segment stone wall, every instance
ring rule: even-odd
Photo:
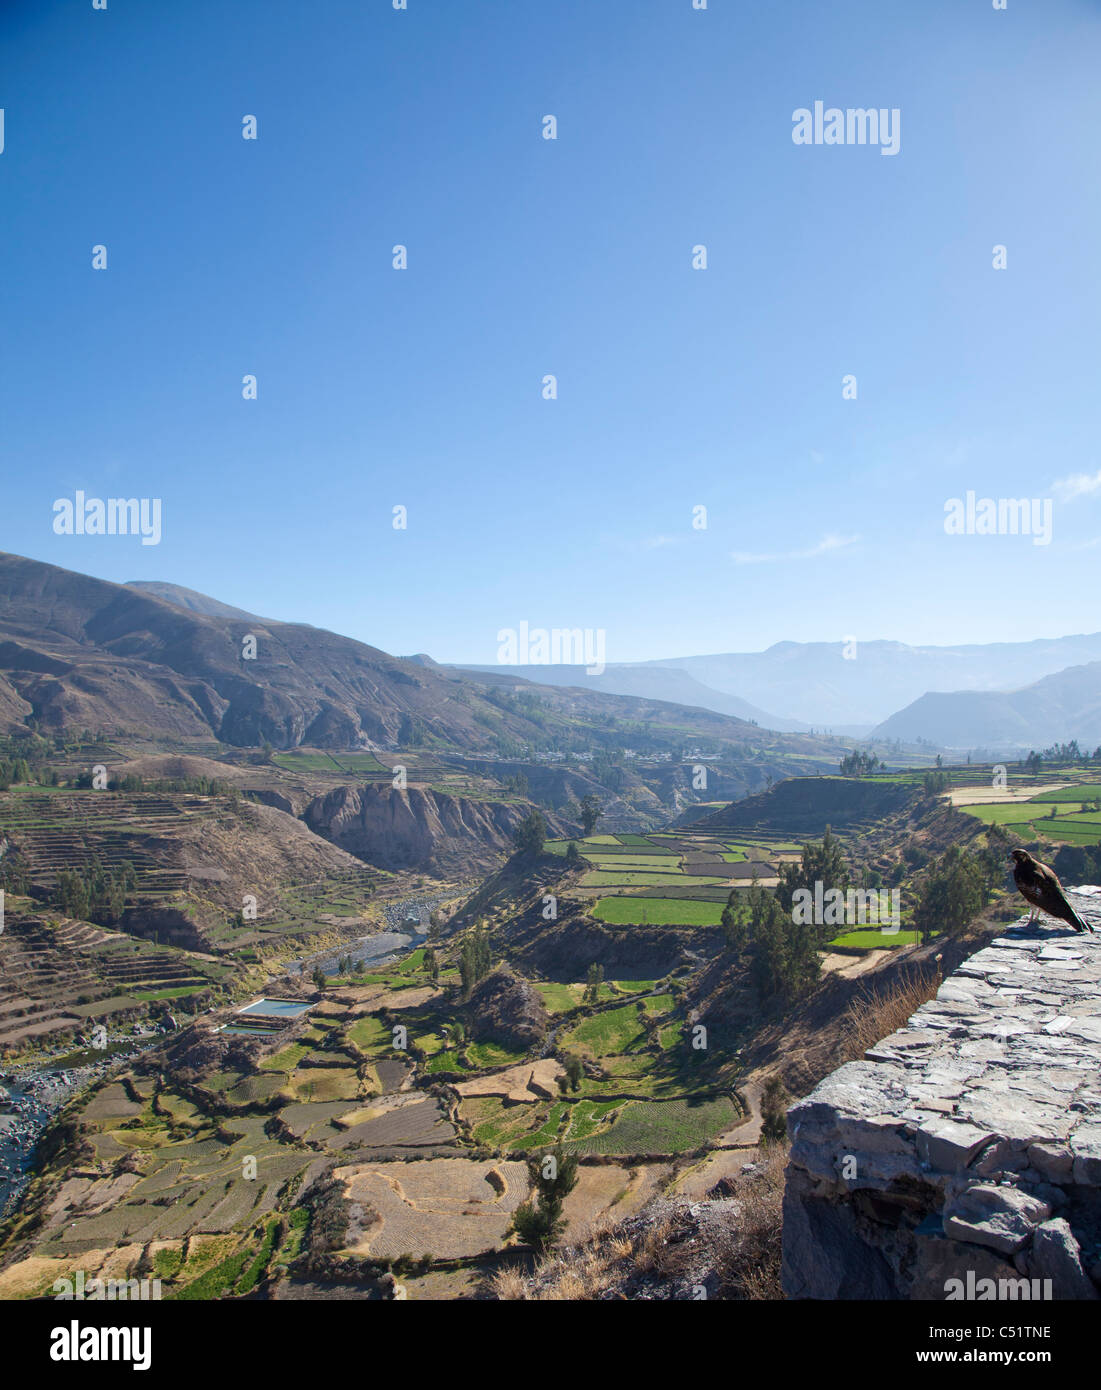
[[[828,1299],[928,1299],[1050,1296],[1059,1299],[1096,1299],[1101,1282],[1101,934],[1084,936],[1046,917],[1031,929],[1022,921],[962,964],[900,1030],[830,1076],[787,1113],[791,1148],[784,1200],[783,1278],[786,1297]],[[1071,895],[1077,909],[1097,923],[1101,917],[1099,889],[1082,889]]]

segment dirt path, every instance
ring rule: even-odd
[[[766,1077],[754,1074],[737,1091],[748,1113],[741,1121],[730,1129],[720,1134],[715,1141],[716,1149],[753,1148],[759,1144],[762,1123],[760,1108],[760,1100]]]
[[[873,949],[858,957],[851,956],[837,952],[825,954],[821,960],[822,971],[833,973],[848,979],[855,978],[872,969],[881,961],[892,954],[891,949]]]

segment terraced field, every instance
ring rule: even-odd
[[[79,1031],[93,1021],[118,1013],[140,1013],[151,1000],[198,994],[225,979],[225,968],[215,963],[58,915],[35,915],[29,900],[8,900],[4,932],[0,933],[0,1051],[16,1048],[35,1038],[61,1031]]]
[[[688,1152],[698,1148],[735,1123],[741,1114],[732,1100],[725,1096],[712,1099],[629,1102],[623,1107],[612,1126],[603,1132],[584,1138],[568,1141],[564,1146],[571,1152],[608,1154],[675,1153]]]
[[[621,896],[600,899],[592,908],[593,917],[613,925],[698,926],[719,926],[726,897],[725,892],[720,900],[709,902],[694,899]]]
[[[596,918],[611,925],[712,926],[719,924],[721,912],[733,887],[749,887],[755,878],[762,887],[776,886],[778,864],[798,857],[799,846],[781,837],[760,835],[733,841],[689,829],[679,832],[656,832],[651,835],[594,836],[578,842],[580,853],[593,866],[582,877],[573,893],[583,900]],[[565,854],[568,841],[552,841],[547,846],[552,852]]]
[[[462,1158],[444,1158],[412,1164],[390,1163],[357,1165],[336,1170],[335,1179],[344,1182],[347,1200],[371,1208],[379,1217],[348,1250],[351,1254],[395,1257],[404,1253],[430,1253],[441,1259],[469,1258],[500,1247],[514,1210],[526,1200],[530,1188],[525,1164],[516,1161],[480,1162]]]
[[[32,882],[43,888],[53,888],[60,872],[99,863],[111,870],[128,863],[134,867],[138,882],[137,894],[143,899],[157,900],[183,893],[189,886],[185,870],[164,867],[163,858],[152,847],[152,842],[174,840],[184,826],[211,816],[216,805],[214,798],[188,795],[124,794],[107,791],[41,791],[27,787],[0,794],[0,829],[12,839],[26,863]]]

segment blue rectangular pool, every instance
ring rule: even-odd
[[[299,1017],[308,1011],[310,1004],[295,1000],[261,999],[238,1011],[240,1015],[295,1018]]]

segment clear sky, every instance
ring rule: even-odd
[[[0,548],[107,578],[172,580],[266,615],[330,627],[394,652],[492,662],[500,627],[604,628],[609,662],[764,647],[778,640],[994,641],[1101,629],[1100,339],[1099,0],[924,0],[920,2],[688,0],[410,0],[402,13],[388,0],[108,0],[6,0],[0,7],[0,249]],[[164,540],[53,534],[53,502],[76,494],[162,498]],[[1053,499],[1053,538],[945,535],[944,503],[971,490],[979,496]],[[899,109],[901,149],[793,144],[794,110],[825,106]],[[257,375],[258,399],[241,399],[244,374]],[[408,246],[409,270],[392,269],[396,243]],[[543,400],[544,375],[558,377],[559,399]],[[393,506],[408,507],[408,530],[393,530]],[[557,116],[558,140],[542,139],[544,115]],[[244,116],[257,117],[258,140],[241,139]],[[707,245],[709,269],[692,269],[697,244]],[[107,270],[91,269],[97,244],[107,246]],[[707,530],[692,529],[694,506],[707,507]]]

